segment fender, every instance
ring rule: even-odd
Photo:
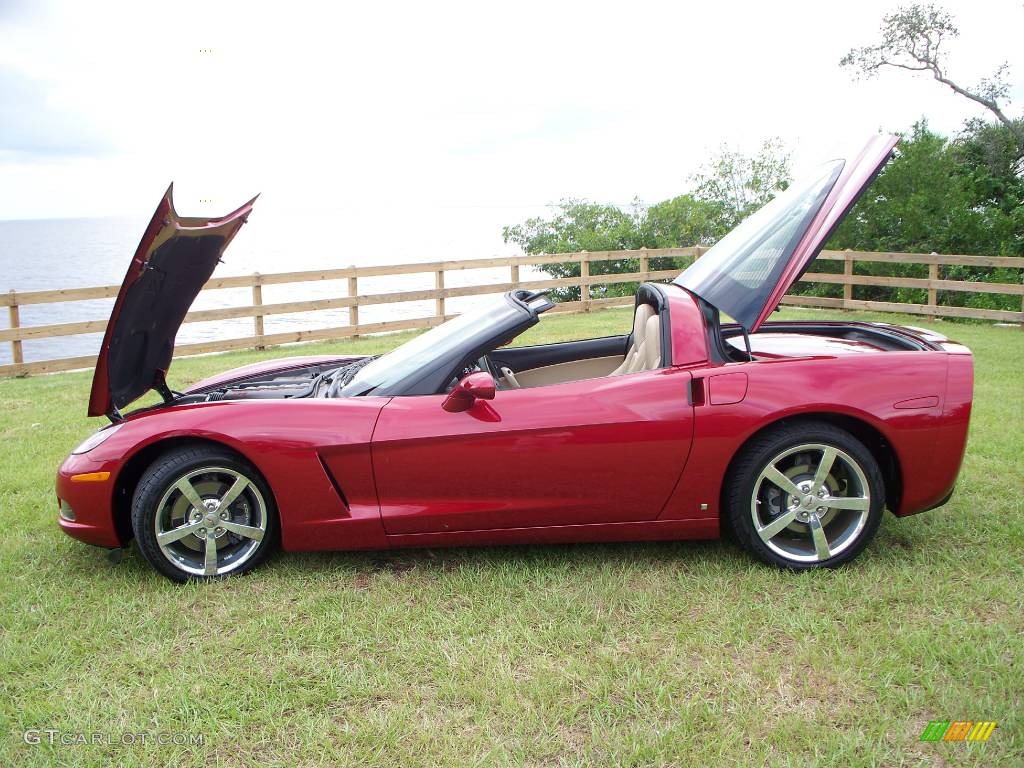
[[[258,469],[272,489],[279,514],[283,549],[295,550],[386,547],[370,459],[370,441],[377,417],[388,398],[364,397],[322,401],[227,401],[179,406],[144,412],[128,418],[118,432],[88,455],[92,461],[116,460],[117,478],[137,455],[171,439],[196,439],[222,444],[244,457]]]

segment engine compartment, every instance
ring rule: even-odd
[[[231,400],[279,399],[294,399],[324,397],[328,396],[333,379],[353,364],[339,366],[335,364],[321,363],[269,373],[258,374],[203,390],[187,393],[175,399],[175,404],[185,404]]]

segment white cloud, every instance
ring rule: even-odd
[[[937,85],[895,71],[859,84],[837,66],[847,48],[871,40],[889,3],[871,0],[847,6],[807,2],[689,4],[679,3],[516,3],[258,4],[250,2],[98,3],[58,2],[0,20],[0,68],[39,82],[49,109],[67,117],[68,142],[99,135],[110,148],[91,155],[0,164],[0,218],[136,213],[148,210],[168,180],[175,179],[180,208],[190,213],[220,213],[262,190],[261,207],[415,210],[418,223],[431,211],[469,211],[474,237],[535,212],[537,206],[569,195],[624,203],[636,196],[651,202],[680,193],[706,155],[724,141],[751,150],[765,137],[779,135],[792,147],[797,165],[816,161],[880,129],[899,130],[926,114],[938,130],[952,131],[978,110]],[[984,75],[1009,56],[1017,78],[1024,76],[1024,57],[1016,39],[1024,9],[991,0],[981,0],[955,10],[964,36],[950,49],[951,68],[968,81]],[[381,235],[415,240],[412,230]]]

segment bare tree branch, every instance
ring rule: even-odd
[[[969,88],[962,86],[946,75],[940,52],[944,39],[956,38],[960,33],[949,13],[932,4],[913,4],[899,9],[883,18],[880,31],[882,39],[879,44],[851,49],[840,61],[841,66],[852,68],[865,77],[874,76],[883,66],[918,72],[930,72],[936,81],[948,87],[956,93],[986,108],[1002,124],[1008,129],[1017,142],[1020,153],[1024,157],[1024,122],[1010,118],[999,103],[1008,99],[1008,65],[1003,63],[991,77],[982,79],[977,87]]]

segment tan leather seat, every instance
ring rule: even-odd
[[[660,365],[660,323],[654,308],[648,304],[639,304],[635,311],[632,337],[630,345],[622,362],[610,375],[620,375],[649,369],[645,344],[649,332],[652,327],[656,338],[656,355]],[[653,327],[650,321],[654,321]]]
[[[661,345],[661,325],[659,316],[655,314],[647,320],[643,345],[641,351],[643,359],[639,370],[648,371],[658,369],[661,365],[662,352]]]

